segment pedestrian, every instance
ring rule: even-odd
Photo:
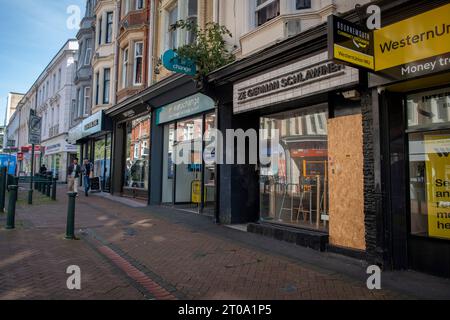
[[[86,158],[84,161],[82,169],[83,179],[83,184],[86,198],[87,197],[88,197],[91,184],[90,183],[90,179],[92,178],[93,170],[93,166],[91,162]]]
[[[42,166],[40,168],[39,173],[41,174],[45,174],[47,173],[47,169],[45,165],[46,164],[42,164]]]
[[[69,192],[73,192],[78,193],[79,177],[80,179],[81,171],[81,167],[78,163],[78,158],[74,158],[72,163],[68,168],[68,186]]]

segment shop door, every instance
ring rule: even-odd
[[[175,204],[185,204],[189,207],[198,207],[201,203],[202,167],[202,144],[203,122],[202,116],[182,121],[177,123],[175,150]]]
[[[407,136],[408,142],[409,182],[409,207],[410,217],[408,255],[410,267],[416,270],[435,274],[441,276],[450,277],[450,109],[450,94],[446,95],[440,89],[422,94],[416,94],[408,96],[407,101],[408,129]],[[449,124],[445,130],[445,123]]]

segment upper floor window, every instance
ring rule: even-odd
[[[87,39],[86,41],[86,45],[84,61],[84,65],[90,65],[91,61],[92,49],[91,43],[91,39]]]
[[[102,41],[102,27],[103,21],[102,17],[100,17],[98,23],[98,45],[101,45]]]
[[[189,0],[188,3],[188,13],[186,19],[186,20],[194,25],[198,24],[198,0]],[[195,34],[191,31],[187,32],[186,39],[186,43],[188,44],[192,43],[196,40],[195,38]]]
[[[100,84],[100,76],[99,72],[97,72],[95,78],[95,104],[98,105],[99,103]]]
[[[113,28],[113,12],[108,12],[107,15],[106,36],[106,43],[110,43],[112,42]]]
[[[109,104],[110,102],[110,91],[111,75],[111,71],[109,68],[105,68],[107,69],[104,69],[104,73],[103,90],[103,104]]]
[[[142,73],[143,65],[143,42],[136,42],[135,45],[134,67],[134,85],[141,85],[143,82],[143,71]]]
[[[136,10],[140,10],[144,8],[144,1],[142,0],[135,0],[136,2]]]
[[[174,7],[169,10],[168,15],[169,20],[168,23],[169,27],[168,34],[168,48],[171,49],[176,49],[177,47],[178,41],[177,36],[178,38],[178,29],[173,29],[171,26],[175,24],[177,22],[178,18],[178,7],[176,4]]]
[[[296,9],[299,10],[306,9],[310,9],[311,7],[311,0],[296,0]]]
[[[61,87],[62,76],[62,72],[61,68],[59,68],[58,73],[58,89],[62,88]]]
[[[280,0],[256,0],[256,20],[257,26],[261,26],[262,25],[268,21],[276,17],[280,14]]]
[[[84,99],[83,112],[86,116],[88,114],[91,102],[91,88],[89,87],[85,87],[84,90]]]
[[[122,88],[126,88],[127,86],[128,70],[129,54],[129,50],[130,49],[126,48],[123,50],[122,71]]]

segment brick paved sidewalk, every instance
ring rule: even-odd
[[[270,240],[213,224],[207,218],[162,208],[133,208],[96,195],[88,198],[81,196],[77,199],[76,218],[76,228],[79,241],[64,241],[66,214],[66,199],[64,186],[58,189],[58,201],[54,202],[40,199],[31,207],[19,200],[17,211],[17,229],[12,231],[4,230],[4,215],[0,217],[0,299],[389,299],[408,298],[408,296],[390,290],[370,291],[365,287],[364,274],[357,278],[274,253],[240,239],[255,239],[264,243]],[[79,265],[82,273],[82,291],[71,291],[66,288],[66,268],[70,265]],[[292,248],[296,250],[309,250],[302,248]]]

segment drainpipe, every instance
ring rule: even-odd
[[[220,24],[220,18],[219,13],[220,15],[220,0],[214,0],[213,5],[213,10],[214,14],[213,19],[214,22]]]
[[[151,86],[154,82],[154,78],[153,74],[155,63],[153,55],[154,51],[155,43],[155,39],[157,39],[157,35],[154,33],[156,24],[156,0],[150,0],[150,20],[149,24],[148,43],[148,77],[147,75],[148,81],[148,86]]]

